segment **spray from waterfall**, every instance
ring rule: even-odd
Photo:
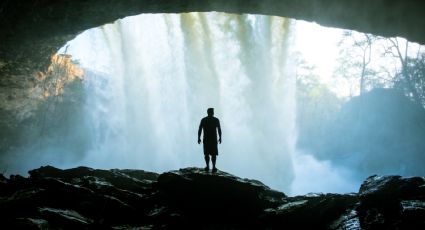
[[[222,122],[223,144],[219,146],[218,168],[245,177],[258,179],[275,188],[288,189],[293,178],[291,154],[295,143],[295,82],[288,69],[287,60],[290,20],[278,17],[224,14],[220,13],[158,14],[131,17],[86,32],[79,37],[88,41],[89,45],[69,45],[69,51],[76,58],[81,58],[81,64],[95,75],[87,77],[88,102],[85,108],[93,124],[88,128],[92,134],[93,147],[87,150],[86,157],[79,163],[96,167],[129,167],[157,171],[171,170],[182,167],[203,165],[202,148],[196,144],[196,134],[200,119],[205,116],[207,107],[214,107],[217,115]]]
[[[258,15],[236,15],[220,13],[190,13],[186,14],[147,14],[124,18],[111,24],[85,31],[67,44],[59,53],[66,51],[84,68],[83,102],[71,103],[73,119],[68,119],[58,126],[51,127],[52,133],[46,137],[39,137],[2,158],[2,165],[7,165],[11,172],[24,173],[30,169],[48,164],[58,167],[67,168],[82,165],[95,168],[134,168],[160,172],[186,167],[204,167],[202,145],[197,145],[197,130],[201,118],[205,116],[207,108],[215,107],[215,114],[220,120],[223,133],[223,143],[219,145],[218,168],[241,177],[256,179],[275,189],[281,190],[288,194],[327,191],[334,191],[334,183],[341,184],[343,192],[345,184],[329,164],[317,161],[311,156],[298,154],[295,148],[296,136],[295,63],[293,63],[291,46],[294,38],[292,33],[293,21],[284,18]]]

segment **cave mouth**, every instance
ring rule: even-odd
[[[99,94],[89,96],[97,100],[91,103],[95,108],[103,101],[108,101],[112,115],[100,110],[95,113],[95,118],[105,117],[95,132],[104,133],[105,126],[107,130],[125,129],[119,144],[116,137],[106,137],[97,146],[110,146],[106,148],[98,148],[87,154],[92,158],[85,164],[100,167],[116,167],[117,162],[123,162],[121,167],[140,168],[159,172],[187,166],[203,166],[202,149],[192,142],[200,119],[204,116],[206,108],[214,106],[217,116],[221,119],[225,140],[219,147],[221,152],[218,163],[220,169],[245,177],[257,179],[277,189],[300,194],[314,191],[353,192],[359,185],[348,183],[333,173],[330,164],[317,161],[313,156],[302,156],[296,151],[295,64],[293,58],[297,52],[310,53],[309,58],[317,62],[323,75],[330,74],[337,50],[331,47],[336,43],[341,30],[326,28],[313,24],[275,16],[253,15],[240,15],[213,12],[209,13],[169,14],[146,14],[130,17],[85,33],[60,50],[73,55],[87,71],[86,75],[98,80],[88,84],[102,95],[108,94],[109,99],[99,98]],[[295,50],[294,43],[297,27],[303,40]],[[311,183],[318,180],[318,173],[332,179],[322,183]],[[316,43],[317,51],[329,54],[323,57],[311,51]],[[121,155],[116,156],[117,152],[127,152],[128,162]],[[305,38],[315,36],[318,40],[312,44]],[[101,77],[106,89],[96,87]],[[328,36],[318,36],[326,29]],[[307,163],[311,168],[299,166]],[[107,161],[99,164],[99,158]],[[141,98],[134,101],[130,98]],[[114,156],[120,159],[111,160]]]
[[[197,129],[201,118],[206,116],[206,108],[214,107],[223,129],[223,144],[219,146],[218,169],[263,181],[273,187],[288,190],[293,176],[291,150],[295,140],[294,78],[290,77],[290,69],[285,58],[289,50],[291,22],[286,18],[255,15],[239,15],[220,13],[188,13],[184,14],[144,14],[123,19],[111,24],[85,32],[62,49],[76,58],[84,69],[90,107],[85,108],[92,121],[93,140],[97,142],[84,158],[84,164],[99,167],[139,168],[160,172],[188,166],[203,166],[202,146],[196,144]],[[287,111],[281,120],[283,110]]]
[[[254,15],[239,15],[212,12],[208,13],[168,14],[144,14],[125,18],[104,26],[85,31],[58,51],[59,56],[71,59],[73,63],[84,69],[84,80],[70,83],[59,97],[50,97],[40,111],[37,125],[28,131],[37,139],[36,144],[29,138],[26,145],[22,148],[18,168],[30,169],[38,165],[51,164],[62,167],[74,167],[80,165],[99,168],[138,168],[159,172],[190,166],[203,167],[202,147],[196,144],[196,134],[200,118],[206,115],[207,107],[213,107],[222,123],[223,143],[219,148],[218,168],[236,175],[260,180],[270,186],[289,194],[300,194],[310,192],[354,192],[364,178],[359,178],[356,171],[345,164],[335,165],[335,161],[325,157],[318,160],[315,152],[299,148],[297,144],[300,120],[304,121],[309,108],[302,110],[306,104],[299,104],[299,91],[313,93],[307,104],[313,100],[325,109],[314,111],[327,114],[340,106],[347,96],[353,96],[352,79],[342,84],[331,78],[337,61],[338,49],[334,47],[342,34],[342,30],[321,27],[313,24],[274,16]],[[303,125],[304,131],[312,127]],[[300,91],[300,84],[306,88]]]

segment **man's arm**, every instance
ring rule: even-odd
[[[200,135],[201,137],[202,129],[202,119],[199,125],[198,132],[198,144],[202,143],[201,142]]]
[[[221,145],[221,138],[222,134],[220,124],[219,119],[217,119],[217,124],[218,122],[217,127],[219,136],[219,140],[218,140]]]

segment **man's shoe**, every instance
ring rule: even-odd
[[[205,167],[204,169],[207,173],[209,171],[209,167]]]
[[[213,173],[217,172],[217,168],[213,168],[212,171]]]

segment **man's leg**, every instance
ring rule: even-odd
[[[217,171],[216,166],[216,158],[217,156],[216,155],[212,155],[212,160],[213,170],[214,172]]]
[[[209,164],[210,158],[208,154],[205,154],[204,157],[206,165],[205,170],[208,171],[209,169]],[[215,165],[215,163],[212,164]]]

